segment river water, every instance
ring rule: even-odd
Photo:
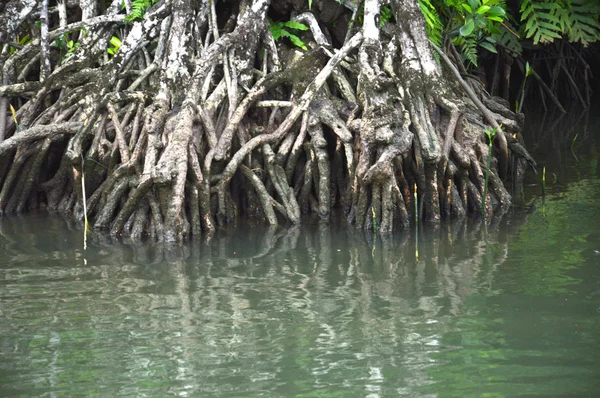
[[[287,230],[244,227],[226,236],[183,247],[108,245],[93,237],[84,251],[81,231],[61,219],[42,213],[0,219],[0,396],[62,396],[335,397],[599,396],[600,388],[600,184],[597,147],[578,138],[571,153],[570,140],[546,150],[538,157],[547,168],[547,196],[542,202],[540,183],[527,187],[525,205],[514,209],[510,215],[484,229],[476,220],[421,227],[383,240],[332,225],[316,225]]]

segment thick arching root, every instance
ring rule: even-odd
[[[459,74],[445,76],[434,60],[422,27],[388,23],[383,30],[378,26],[378,1],[366,0],[362,30],[349,30],[341,47],[335,50],[312,12],[300,13],[295,19],[309,25],[310,49],[302,53],[277,45],[265,25],[271,2],[258,0],[244,7],[239,18],[218,26],[215,2],[197,4],[184,1],[160,3],[146,12],[142,20],[127,23],[115,3],[102,15],[78,22],[49,27],[48,36],[24,46],[4,61],[0,103],[10,103],[16,110],[14,117],[6,115],[0,124],[0,213],[6,214],[43,206],[81,219],[86,208],[94,229],[106,231],[115,237],[175,241],[211,235],[217,228],[235,224],[239,216],[261,219],[270,224],[298,224],[312,214],[325,221],[338,211],[354,226],[386,235],[410,224],[415,217],[432,222],[479,212],[485,199],[487,214],[501,212],[512,202],[502,180],[514,174],[522,178],[524,162],[536,165],[516,138],[523,119],[490,97],[472,81],[466,83]],[[70,58],[57,60],[35,50],[38,41],[56,38],[85,25],[89,34],[79,37],[81,46]],[[122,44],[114,57],[108,57],[103,46],[112,38],[116,21],[126,24],[120,31]],[[504,127],[494,145],[493,160],[488,169],[485,129],[500,126]],[[395,21],[404,21],[403,14],[417,12],[404,2],[394,8]],[[42,74],[30,65],[41,61],[48,66]],[[485,190],[484,172],[489,174],[489,189]]]

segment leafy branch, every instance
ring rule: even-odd
[[[478,61],[477,50],[478,46],[496,54],[496,44],[497,40],[494,35],[500,34],[502,25],[506,16],[505,5],[503,1],[499,0],[468,0],[467,2],[452,0],[445,0],[452,6],[454,18],[450,21],[453,28],[450,32],[454,44],[461,46],[463,58],[471,64],[477,66]]]
[[[442,34],[444,27],[441,19],[436,8],[432,3],[431,0],[417,0],[422,13],[425,18],[426,24],[426,29],[429,39],[437,45],[441,47],[442,39]]]
[[[600,40],[600,3],[590,0],[560,0],[556,1],[538,0],[523,0],[520,7],[521,15],[521,22],[524,23],[523,30],[526,38],[532,38],[533,44],[544,43],[550,43],[565,36],[572,42],[579,42],[585,46],[589,44]]]
[[[142,19],[146,11],[152,6],[158,2],[158,0],[133,0],[132,5],[132,10],[130,14],[124,19],[128,21],[132,21],[138,19]],[[121,7],[123,8],[125,7],[124,2]]]
[[[271,33],[275,41],[276,41],[282,37],[286,37],[295,45],[303,50],[307,50],[305,43],[296,35],[294,31],[304,31],[309,30],[307,26],[301,23],[293,21],[275,22],[269,19],[269,25]]]
[[[534,0],[523,0],[521,7],[521,21],[525,23],[524,29],[525,37],[529,38],[533,37],[534,44],[551,42],[555,39],[561,39],[561,22],[559,18],[560,12],[560,6],[555,2],[537,2]]]
[[[79,47],[80,43],[69,38],[69,35],[74,32],[67,32],[57,37],[54,42],[55,46],[59,49],[59,64],[62,64],[64,60],[65,60],[72,56]],[[82,34],[85,35],[85,28],[81,28]]]
[[[108,55],[109,54],[114,56],[119,50],[122,44],[122,42],[119,37],[113,36],[112,36],[109,42],[112,46],[112,47],[107,48]]]

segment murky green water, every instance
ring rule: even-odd
[[[95,241],[84,253],[81,232],[55,217],[42,214],[0,219],[0,396],[154,396],[381,397],[414,396],[464,397],[469,396],[598,396],[600,392],[600,182],[594,148],[590,156],[548,170],[549,193],[544,204],[538,198],[485,232],[476,221],[423,229],[419,233],[419,258],[416,262],[415,231],[372,244],[371,238],[336,227],[315,226],[300,230],[262,230],[249,228],[210,243],[166,251],[153,247],[107,246]]]

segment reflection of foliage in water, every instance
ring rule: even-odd
[[[580,283],[581,279],[570,276],[584,261],[584,251],[590,249],[587,245],[588,236],[600,225],[600,182],[596,180],[584,180],[571,185],[563,192],[548,196],[544,206],[544,215],[541,210],[541,204],[538,204],[539,209],[530,217],[527,224],[520,230],[519,237],[511,246],[510,250],[518,264],[518,271],[523,275],[519,283],[509,288],[511,292],[538,296],[573,293],[572,287]]]
[[[563,295],[551,298],[528,299],[520,295],[506,295],[490,296],[476,295],[467,299],[468,314],[453,319],[441,342],[442,349],[430,355],[439,365],[428,369],[430,377],[435,383],[420,390],[422,394],[444,391],[440,396],[447,397],[495,396],[591,396],[598,388],[598,329],[600,325],[600,318],[594,315],[594,305],[582,297],[571,297],[566,302]]]
[[[435,383],[420,390],[423,394],[444,391],[443,397],[490,396],[567,396],[596,394],[600,385],[598,381],[598,332],[600,325],[598,314],[598,301],[592,293],[598,288],[600,272],[594,265],[598,261],[594,251],[600,244],[600,235],[597,230],[600,220],[600,184],[586,160],[582,174],[592,178],[570,184],[564,191],[550,195],[546,199],[543,213],[541,203],[511,241],[507,258],[495,274],[491,290],[500,294],[484,295],[482,290],[466,298],[464,305],[468,310],[465,315],[452,320],[441,341],[442,349],[430,356],[441,365],[429,368],[429,375]]]

